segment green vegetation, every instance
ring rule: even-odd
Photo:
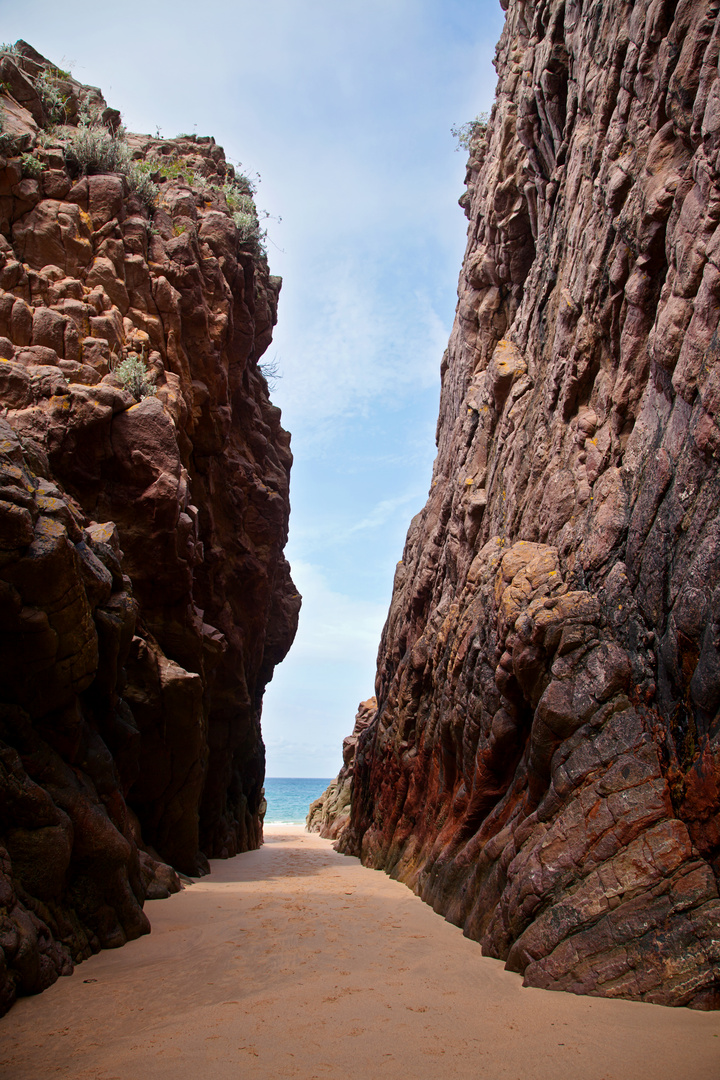
[[[221,191],[231,210],[244,208],[243,200],[252,196],[255,191],[255,184],[246,176],[241,174],[218,185],[217,181],[212,181],[192,168],[187,160],[173,153],[166,155],[149,157],[144,164],[158,180],[170,182],[181,182],[215,196]]]
[[[21,156],[21,165],[24,176],[35,178],[39,178],[44,170],[43,164],[35,157],[30,153],[23,153]]]
[[[221,190],[231,211],[242,210],[247,209],[248,202],[252,205],[252,197],[256,190],[254,185],[244,176],[240,176],[226,181],[222,184]]]
[[[173,155],[167,155],[161,157],[155,156],[147,159],[144,164],[150,174],[165,182],[179,182],[191,185],[195,178],[195,173],[189,166],[188,162]]]
[[[113,369],[114,374],[123,387],[131,393],[137,401],[157,394],[157,387],[148,381],[148,372],[144,360],[135,353],[131,353],[127,358],[116,364]]]
[[[221,191],[225,198],[238,232],[238,236],[241,243],[250,244],[259,252],[265,253],[263,241],[267,233],[261,229],[257,210],[252,195],[248,193],[247,189],[236,180],[223,183]]]
[[[17,153],[16,141],[14,137],[4,130],[4,120],[3,111],[0,107],[0,154],[13,154]]]
[[[153,182],[149,173],[142,162],[132,162],[126,175],[131,188],[149,210],[153,209],[157,203],[159,190],[157,185]]]
[[[256,215],[240,211],[232,214],[233,221],[238,231],[238,238],[240,242],[252,246],[257,254],[265,254],[263,242],[266,232],[260,229],[259,221]]]
[[[255,254],[267,257],[264,242],[267,232],[261,229],[259,216],[252,196],[255,190],[254,184],[245,176],[241,174],[223,183],[221,191],[231,212],[233,221],[238,231],[238,238],[241,243],[250,246]],[[265,212],[264,218],[270,216]]]
[[[257,190],[257,182],[259,182],[259,174],[255,180],[251,179],[247,174],[237,172],[230,166],[233,179],[225,182],[231,184],[250,195],[254,195]]]
[[[71,78],[71,73],[69,70],[65,70],[53,65],[49,65],[46,71],[49,75],[56,79],[60,79],[67,80]]]
[[[102,114],[103,110],[99,104],[90,102],[86,100],[78,101],[76,122],[78,126],[98,126],[105,127],[102,120]],[[124,135],[124,129],[120,128],[115,134],[121,137]]]
[[[145,163],[133,161],[130,147],[120,131],[115,136],[99,123],[83,123],[63,137],[66,159],[73,170],[84,175],[93,175],[103,173],[119,173],[127,177],[131,190],[137,193],[148,208],[152,208],[157,201],[158,187],[151,179],[150,170]]]
[[[174,155],[150,157],[135,168],[143,171],[156,182],[168,182],[185,183],[208,198],[224,197],[237,230],[240,243],[249,246],[256,255],[265,256],[264,240],[266,233],[261,227],[256,207],[253,199],[254,185],[248,177],[242,174],[237,175],[231,169],[231,178],[218,185],[192,168],[187,161]]]
[[[35,87],[42,102],[47,121],[51,125],[67,123],[68,115],[68,104],[70,100],[70,95],[62,91],[58,84],[60,77],[67,79],[70,75],[55,68],[47,68],[42,71],[34,81]]]
[[[470,151],[472,142],[481,137],[485,136],[488,128],[489,114],[486,110],[476,115],[475,119],[458,126],[451,127],[451,133],[457,141],[457,145],[456,150],[464,149],[466,151]]]
[[[237,230],[238,242],[257,256],[266,257],[264,242],[267,233],[261,228],[261,219],[254,203],[255,182],[231,164],[227,166],[223,178],[205,176],[193,166],[192,159],[180,156],[175,150],[167,154],[153,153],[144,160],[135,159],[122,127],[112,131],[104,122],[101,104],[89,100],[78,84],[67,82],[71,77],[69,72],[54,66],[47,66],[37,75],[26,75],[34,84],[41,99],[45,115],[44,130],[37,134],[36,145],[62,147],[71,175],[76,176],[115,173],[125,176],[130,187],[150,212],[157,206],[161,185],[165,183],[184,183],[210,203],[219,201],[220,207],[225,203]],[[25,176],[39,177],[44,166],[31,152],[21,156]],[[21,153],[12,137],[3,133],[2,112],[0,108],[0,153]],[[23,56],[17,46],[0,45],[0,53],[19,61]]]
[[[36,136],[36,146],[41,148],[52,147],[59,148],[62,144],[62,140],[58,135],[55,128],[45,130],[41,129]]]
[[[85,175],[112,172],[128,173],[132,165],[131,151],[125,140],[112,135],[106,128],[99,124],[81,124],[66,136],[66,159],[75,170]]]

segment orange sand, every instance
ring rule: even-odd
[[[297,827],[267,826],[264,848],[212,866],[213,873],[177,896],[147,905],[154,932],[118,951],[100,953],[39,997],[21,1000],[0,1023],[0,1077],[17,1080],[65,1077],[75,1080],[275,1080],[279,1078],[365,1080],[666,1080],[717,1080],[720,1075],[720,1015],[523,989],[520,979],[489,958],[402,885],[333,851],[330,843]]]

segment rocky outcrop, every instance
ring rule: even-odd
[[[79,84],[22,43],[2,56],[2,123],[0,173],[0,1012],[19,994],[40,990],[93,951],[122,944],[150,929],[142,902],[180,887],[176,872],[202,874],[208,860],[259,846],[262,836],[264,757],[259,721],[264,687],[292,642],[300,603],[282,553],[288,533],[290,449],[259,364],[275,323],[280,280],[269,275],[247,179],[236,174],[212,139],[184,135],[172,141],[125,135],[99,91]]]
[[[718,4],[704,0],[588,3],[510,0],[497,56],[498,90],[489,125],[475,124],[463,204],[470,222],[455,325],[443,366],[437,456],[428,503],[410,527],[379,652],[376,721],[359,737],[355,755],[351,818],[340,847],[400,879],[533,986],[703,1008],[720,1006],[720,899],[720,352],[718,341],[720,282],[720,105]]]
[[[348,824],[351,808],[355,755],[359,736],[374,722],[377,712],[377,700],[373,697],[359,704],[352,734],[343,740],[343,764],[337,777],[319,798],[310,804],[306,825],[308,831],[315,832],[326,838],[337,839]]]

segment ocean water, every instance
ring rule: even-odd
[[[266,823],[304,824],[311,803],[323,793],[332,779],[304,778],[265,778],[264,784],[268,807],[265,819]]]

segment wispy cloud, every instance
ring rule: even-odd
[[[443,322],[428,299],[412,287],[412,281],[397,279],[390,290],[376,264],[348,259],[343,264],[319,269],[317,274],[295,279],[282,294],[284,310],[274,339],[283,379],[274,395],[296,439],[304,439],[304,450],[316,450],[332,441],[351,416],[368,416],[379,408],[390,414],[407,403],[408,398],[438,385],[440,360],[450,329],[449,321]],[[300,318],[300,308],[307,312]]]
[[[394,498],[381,500],[368,515],[360,520],[347,531],[348,537],[361,532],[373,530],[385,525],[396,513],[398,509],[406,507],[411,503],[416,503],[418,493],[414,491]]]

